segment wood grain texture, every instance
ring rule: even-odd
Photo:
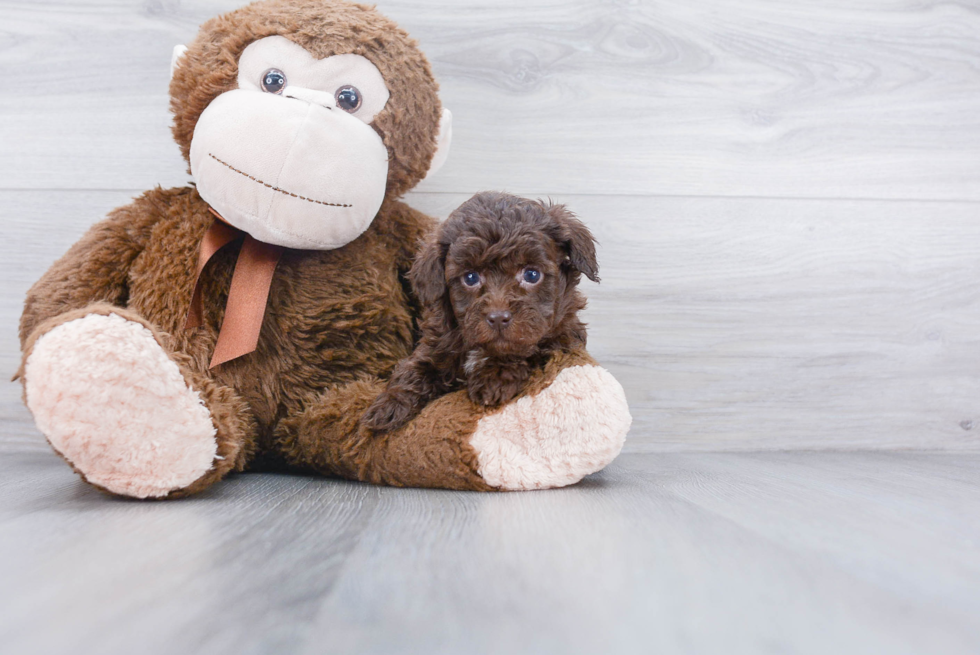
[[[485,494],[380,488],[320,479],[252,474],[237,477],[195,499],[168,504],[110,500],[82,484],[52,453],[7,452],[0,462],[0,643],[9,655],[48,653],[360,653],[823,653],[967,654],[980,650],[980,523],[980,458],[976,455],[908,453],[626,454],[605,471],[569,489],[548,492]]]
[[[378,6],[416,37],[432,60],[446,104],[455,112],[455,144],[446,168],[423,189],[456,192],[503,187],[521,193],[637,194],[944,199],[980,200],[980,12],[974,2],[931,1],[789,2],[704,0],[670,3],[615,0],[452,2],[444,0],[389,0]],[[191,38],[202,20],[241,4],[236,0],[207,0],[203,2],[100,0],[9,0],[0,5],[0,66],[19,80],[0,89],[0,188],[75,188],[134,189],[183,183],[186,169],[169,137],[166,89],[171,48]]]
[[[586,313],[590,350],[624,385],[634,418],[626,451],[899,448],[980,451],[980,311],[979,206],[973,203],[557,196],[591,226],[600,243],[601,284],[582,283],[591,303]],[[63,191],[0,191],[0,217],[10,237],[0,245],[0,273],[7,282],[0,297],[0,369],[11,373],[20,365],[16,326],[25,290],[92,222],[134,194],[127,192]],[[6,384],[0,392],[1,438],[42,444],[21,404],[19,384]],[[415,193],[408,202],[433,215],[445,218],[467,195]]]

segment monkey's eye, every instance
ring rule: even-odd
[[[346,85],[341,87],[336,91],[335,95],[337,106],[348,113],[355,113],[362,103],[362,96],[359,90],[355,87],[351,85]]]
[[[529,285],[534,285],[538,283],[541,279],[542,275],[537,269],[532,268],[528,268],[523,271],[522,280]]]
[[[481,280],[479,274],[473,271],[465,273],[462,277],[463,284],[469,287],[473,287],[479,284]]]
[[[264,91],[275,94],[281,94],[286,85],[286,76],[281,70],[273,68],[264,73],[262,79],[261,86]]]

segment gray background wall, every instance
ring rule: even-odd
[[[566,202],[588,222],[601,242],[602,284],[589,286],[590,349],[623,383],[636,418],[626,451],[869,448],[980,449],[980,148],[980,2],[703,0],[668,3],[617,1],[467,2],[390,0],[378,6],[415,36],[430,59],[456,121],[453,150],[445,169],[408,196],[410,204],[441,217],[476,190],[499,189]],[[171,47],[191,39],[201,21],[240,5],[239,1],[10,0],[0,3],[0,274],[0,372],[13,373],[19,361],[15,327],[25,289],[94,221],[148,187],[182,185],[189,179],[169,132],[167,85]],[[18,384],[0,386],[0,447],[45,448],[20,402]]]

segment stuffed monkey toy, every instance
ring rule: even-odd
[[[235,471],[289,469],[390,485],[477,490],[535,489],[568,485],[607,465],[620,451],[631,420],[621,386],[584,351],[556,353],[516,400],[494,410],[475,406],[464,391],[441,396],[399,430],[377,435],[360,426],[360,418],[398,362],[412,352],[418,308],[405,277],[420,242],[435,221],[398,200],[444,158],[451,130],[428,63],[409,35],[371,8],[338,0],[263,0],[206,22],[190,48],[176,52],[170,91],[174,135],[196,184],[187,187],[150,190],[92,227],[29,291],[20,324],[24,399],[49,444],[90,484],[118,496],[172,499],[201,491]]]

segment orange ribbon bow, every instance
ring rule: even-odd
[[[210,369],[256,350],[274,273],[283,252],[284,247],[258,241],[246,233],[227,224],[215,210],[210,211],[217,217],[203,237],[200,248],[193,294],[184,329],[197,327],[203,324],[202,287],[201,275],[209,260],[226,245],[244,236],[243,242],[233,273],[224,315],[214,352],[210,364]]]

